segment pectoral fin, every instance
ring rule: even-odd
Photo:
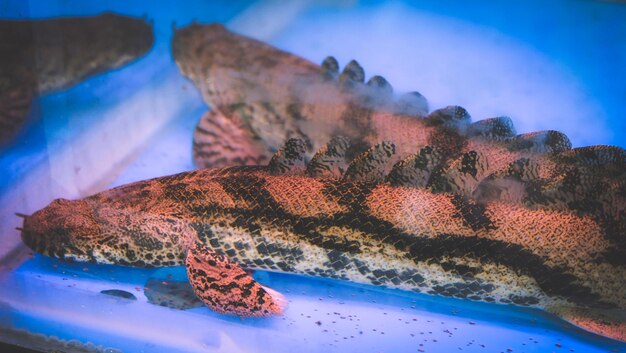
[[[187,273],[194,292],[203,303],[216,312],[244,317],[264,317],[276,315],[281,315],[286,307],[286,301],[281,294],[271,289],[262,286],[257,282],[243,269],[227,257],[217,253],[202,244],[196,243],[188,252],[186,260]]]
[[[194,161],[199,168],[220,167],[239,165],[261,165],[267,163],[273,154],[265,143],[251,132],[236,116],[228,116],[216,111],[210,111],[203,116],[194,131],[193,152]],[[235,110],[232,114],[238,114]]]
[[[621,341],[626,342],[626,311],[619,309],[593,309],[558,306],[549,308],[547,310],[572,324],[590,332]]]

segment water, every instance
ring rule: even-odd
[[[511,116],[519,132],[552,128],[566,132],[575,145],[612,144],[625,147],[626,73],[621,69],[626,62],[626,6],[619,3],[586,1],[522,2],[470,1],[462,6],[452,1],[427,1],[418,5],[407,2],[295,2],[286,5],[278,1],[258,2],[161,2],[148,9],[142,1],[111,1],[104,3],[69,1],[3,1],[0,5],[0,18],[37,18],[76,15],[94,15],[106,10],[133,16],[144,16],[154,21],[156,44],[142,60],[87,80],[68,90],[47,95],[35,101],[27,126],[15,143],[0,150],[0,267],[0,340],[51,346],[50,337],[93,344],[90,349],[131,352],[269,351],[274,352],[451,352],[539,352],[562,351],[593,352],[626,351],[624,344],[589,334],[540,311],[441,298],[333,281],[262,272],[254,274],[261,282],[285,294],[290,304],[285,316],[271,319],[239,319],[216,314],[203,307],[180,311],[149,303],[143,288],[150,278],[171,284],[186,280],[183,268],[147,270],[108,266],[69,264],[40,256],[28,256],[14,228],[21,224],[14,212],[32,213],[56,197],[77,198],[124,183],[191,169],[191,135],[198,118],[207,109],[193,85],[180,75],[168,52],[173,24],[180,27],[192,22],[223,22],[231,29],[263,40],[317,62],[332,53],[343,64],[356,57],[369,75],[383,74],[398,91],[418,90],[429,99],[432,109],[451,104],[464,105],[476,120],[503,114]],[[134,300],[100,293],[107,290],[120,290],[134,295]]]

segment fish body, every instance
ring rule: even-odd
[[[87,17],[22,20],[0,20],[0,33],[2,37],[0,44],[0,142],[10,141],[23,124],[30,109],[31,102],[36,96],[68,88],[89,77],[124,65],[146,53],[151,47],[154,40],[151,25],[144,20],[108,13],[99,16]]]
[[[427,189],[404,185],[386,177],[380,181],[370,177],[394,154],[395,146],[390,143],[376,145],[350,163],[342,175],[319,177],[312,165],[325,163],[331,155],[341,156],[346,146],[336,139],[305,165],[305,141],[291,140],[273,157],[268,166],[248,166],[198,170],[134,183],[108,190],[80,200],[58,200],[25,219],[22,239],[29,247],[41,253],[68,260],[143,267],[186,265],[192,286],[203,302],[217,311],[247,316],[262,316],[282,312],[282,305],[268,306],[281,298],[269,289],[259,285],[241,269],[260,269],[339,279],[424,293],[496,303],[536,307],[550,310],[585,328],[623,340],[626,267],[613,257],[615,252],[624,253],[622,245],[615,242],[605,224],[592,215],[552,209],[530,208],[521,204],[493,201],[480,202],[452,193],[434,193]],[[260,305],[255,299],[262,291],[266,296]],[[580,311],[595,313],[581,319]],[[399,161],[391,170],[396,172],[403,164]],[[612,322],[598,329],[598,322]],[[226,293],[224,301],[214,299]]]

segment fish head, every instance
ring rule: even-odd
[[[31,249],[44,255],[70,261],[121,265],[139,267],[172,266],[183,265],[187,246],[188,239],[182,240],[186,234],[192,234],[182,220],[172,219],[126,207],[119,203],[104,203],[97,196],[79,200],[57,199],[44,208],[25,218],[21,235],[22,241]]]
[[[81,200],[56,199],[46,207],[25,218],[21,235],[22,241],[30,248],[36,252],[52,257],[64,259],[71,259],[79,261],[92,261],[91,251],[93,239],[98,237],[100,229],[85,202]]]

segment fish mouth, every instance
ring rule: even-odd
[[[31,233],[27,231],[22,228],[20,228],[21,233],[20,236],[23,243],[31,249],[37,252],[39,252],[39,248],[38,248],[36,243],[34,240],[34,238]]]
[[[32,215],[16,214],[24,219],[22,228],[19,228],[22,242],[33,251],[49,256],[63,259],[80,258],[87,260],[88,254],[77,246],[74,239],[81,230],[88,229],[90,225],[89,219],[82,214],[83,208],[79,201],[72,201],[61,199],[57,199],[44,208],[35,212]]]
[[[37,252],[41,252],[41,247],[36,240],[38,238],[36,234],[29,228],[30,223],[29,219],[33,217],[22,213],[16,212],[15,215],[23,219],[23,223],[22,227],[15,227],[20,233],[20,237],[23,243],[32,250]]]
[[[35,252],[54,257],[64,257],[64,252],[60,250],[65,246],[60,242],[55,242],[50,240],[54,237],[52,230],[47,232],[40,230],[40,225],[37,221],[37,214],[25,217],[24,220],[23,229],[22,227],[20,236],[23,243],[29,248]]]
[[[69,238],[68,232],[60,229],[53,229],[45,233],[41,233],[28,229],[26,225],[21,232],[21,240],[26,246],[35,252],[43,255],[71,262],[96,262],[92,254],[81,250],[73,244]]]

